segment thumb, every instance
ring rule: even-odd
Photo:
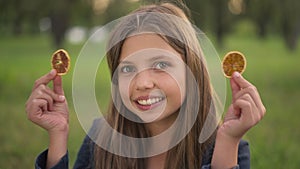
[[[62,82],[62,77],[60,76],[56,76],[53,80],[53,89],[55,93],[60,95],[64,95],[63,87]]]
[[[234,80],[239,87],[242,88],[246,88],[250,86],[252,86],[252,84],[245,79],[240,73],[236,72],[234,72],[232,80],[233,78]]]

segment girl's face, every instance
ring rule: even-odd
[[[168,119],[178,111],[185,97],[185,89],[186,91],[185,82],[185,65],[180,54],[167,43],[160,36],[153,34],[142,34],[133,36],[126,39],[123,45],[119,62],[120,62],[117,70],[120,95],[125,106],[143,120],[142,121],[147,123],[151,122],[155,122]]]

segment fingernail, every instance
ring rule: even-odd
[[[234,72],[233,75],[234,78],[239,78],[241,76],[240,73],[236,72]]]
[[[62,102],[63,101],[65,100],[65,96],[61,95],[60,94],[59,98]]]

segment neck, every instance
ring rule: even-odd
[[[150,169],[163,169],[164,167],[167,153],[163,153],[161,154],[147,158],[147,167],[145,168]]]

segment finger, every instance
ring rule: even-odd
[[[246,94],[239,99],[238,100],[236,104],[237,106],[238,104],[241,109],[242,114],[243,113],[244,120],[247,120],[251,122],[253,122],[249,124],[255,125],[259,121],[262,119],[263,115],[256,105],[254,101],[249,94]]]
[[[49,101],[49,106],[50,110],[53,102],[53,99],[45,92],[47,87],[48,86],[46,86],[43,84],[39,85],[36,89],[35,88],[32,92],[27,102],[29,103],[33,101],[35,99],[43,99],[47,101],[48,103]]]
[[[264,113],[266,111],[261,99],[257,90],[254,86],[250,86],[250,87],[244,89],[240,91],[235,95],[235,99],[238,99],[246,95],[249,95],[255,104],[255,105],[258,109],[261,112],[259,113]]]
[[[245,79],[243,77],[240,73],[236,72],[234,72],[232,78],[237,84],[238,85],[240,89],[246,88],[250,86],[254,86],[252,84]]]
[[[47,104],[48,104],[46,100],[42,99],[33,99],[30,105],[29,106],[28,111],[28,115],[30,115],[31,113],[31,115],[35,114],[40,111],[42,112],[47,110]]]
[[[258,107],[262,104],[261,101],[261,100],[256,88],[253,86],[249,86],[251,87],[245,88],[242,90],[236,93],[235,97],[234,95],[235,99],[237,99],[243,97],[245,95],[249,95],[254,101],[257,107]]]
[[[40,118],[43,113],[44,110],[47,106],[47,101],[42,99],[33,99],[31,103],[26,107],[27,117],[30,120],[34,122],[37,122]]]
[[[64,95],[63,87],[62,83],[62,79],[61,76],[56,76],[53,81],[53,88],[54,92],[60,95]]]
[[[242,99],[238,99],[234,104],[234,108],[240,109],[241,111],[239,112],[241,112],[240,116],[240,120],[244,122],[243,123],[247,124],[251,121],[253,121],[251,110],[252,105],[251,104],[249,101]]]
[[[36,80],[34,85],[33,90],[37,88],[38,86],[42,84],[46,85],[52,80],[53,80],[57,73],[55,69],[52,69],[49,73],[43,76],[37,80]]]
[[[43,84],[39,86],[38,86],[32,93],[29,99],[29,100],[38,99],[43,99],[47,101],[48,102],[48,106],[49,110],[53,110],[53,107],[54,101],[58,101],[61,102],[65,100],[64,96],[61,96],[55,93],[48,87]]]
[[[230,84],[232,93],[232,102],[234,102],[236,98],[236,94],[240,91],[240,89],[239,85],[235,82],[236,81],[231,78],[230,80]]]
[[[53,100],[51,96],[45,93],[43,93],[39,92],[38,97],[37,95],[36,99],[41,99],[46,100],[48,107],[45,107],[47,108],[43,110],[51,110],[49,111],[53,110]]]
[[[227,112],[224,118],[224,122],[234,119],[238,119],[239,118],[239,114],[236,109],[236,107],[235,109],[232,103],[229,107]]]
[[[47,88],[43,91],[50,96],[51,96],[51,97],[54,101],[63,102],[65,100],[65,96],[64,95],[60,95],[56,93],[48,87],[45,87]]]

